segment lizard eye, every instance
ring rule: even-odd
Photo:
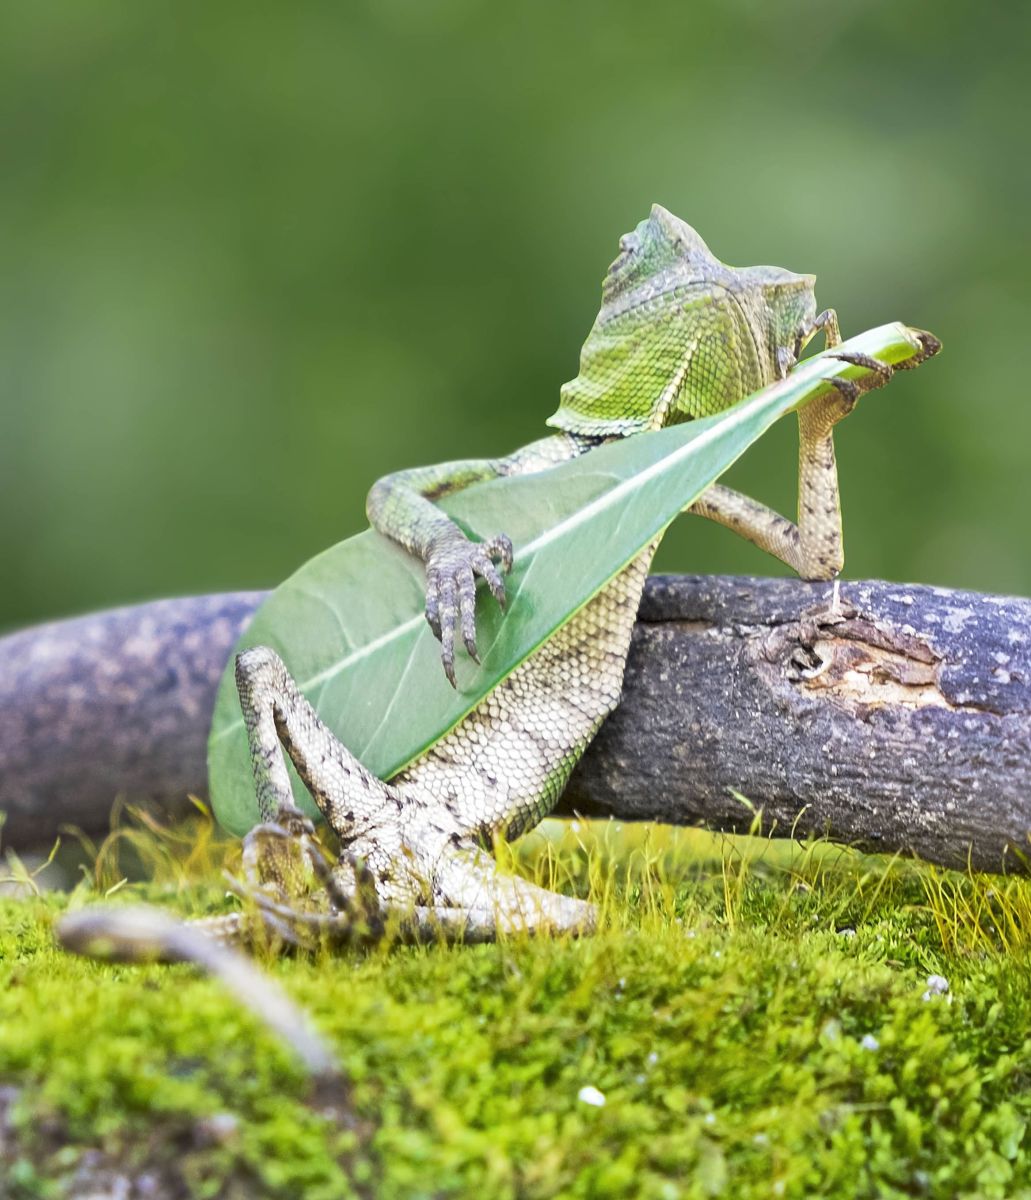
[[[639,270],[640,265],[637,261],[641,248],[641,239],[635,231],[622,236],[619,241],[619,252],[609,269],[603,288],[603,294],[611,296],[622,287],[627,286],[629,281]]]

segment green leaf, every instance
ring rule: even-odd
[[[281,655],[301,689],[336,735],[376,775],[387,780],[455,726],[478,702],[609,581],[781,416],[829,390],[831,377],[859,378],[869,372],[823,353],[800,364],[787,378],[715,416],[610,443],[545,473],[478,484],[443,500],[441,506],[471,534],[483,538],[505,531],[514,541],[515,563],[508,581],[509,607],[505,615],[481,588],[476,619],[482,666],[460,656],[457,692],[445,680],[436,643],[423,617],[424,577],[422,564],[372,530],[340,543],[307,562],[266,599],[236,648],[267,644]],[[209,780],[214,810],[222,825],[240,835],[258,820],[248,750],[230,661],[221,681],[209,741]],[[913,332],[893,323],[851,339],[842,347],[894,365],[923,350]],[[311,815],[318,815],[305,790],[295,778],[297,801]]]

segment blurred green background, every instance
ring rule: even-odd
[[[819,274],[819,299],[838,308],[846,334],[897,317],[933,330],[946,342],[939,360],[868,399],[839,432],[848,573],[1030,593],[1031,419],[1021,358],[1029,317],[1028,5],[732,0],[491,4],[481,0],[165,5],[95,1],[6,5],[0,23],[0,627],[163,594],[272,585],[313,553],[363,526],[363,495],[376,476],[404,465],[506,451],[540,435],[591,323],[616,242],[658,200],[698,227],[718,255],[733,264],[769,262]],[[685,520],[662,552],[664,569],[771,572],[777,565],[720,529]],[[736,467],[729,481],[793,512],[795,433],[786,423]]]

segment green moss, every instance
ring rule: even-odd
[[[1031,886],[1021,881],[974,878],[832,850],[680,833],[549,826],[518,851],[523,868],[600,899],[607,919],[601,934],[583,941],[515,939],[487,947],[378,948],[371,953],[269,962],[268,968],[313,1015],[349,1072],[358,1120],[347,1127],[321,1105],[283,1049],[215,984],[188,967],[114,967],[66,957],[53,947],[48,926],[68,897],[5,901],[0,908],[0,1084],[7,1085],[7,1142],[0,1154],[12,1195],[63,1197],[89,1161],[176,1178],[198,1196],[546,1197],[1031,1196],[1031,955]],[[179,858],[178,885],[125,886],[116,899],[148,897],[185,912],[212,911],[225,904],[216,883],[190,884]],[[946,977],[950,991],[924,999],[930,973]],[[606,1097],[600,1108],[577,1098],[588,1084]],[[213,880],[211,854],[195,868]]]

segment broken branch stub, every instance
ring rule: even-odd
[[[577,769],[562,802],[563,811],[680,823],[697,823],[725,831],[748,831],[755,816],[733,793],[761,808],[765,833],[825,836],[866,849],[908,853],[951,866],[993,871],[1026,871],[1031,829],[1031,601],[880,581],[810,584],[795,580],[677,576],[652,579],[639,614],[622,703]]]

